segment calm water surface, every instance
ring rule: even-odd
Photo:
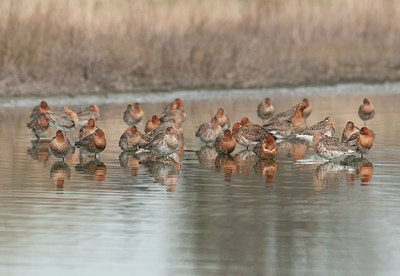
[[[40,99],[4,103],[0,110],[1,119],[0,130],[0,275],[123,275],[285,275],[336,274],[367,275],[398,274],[400,267],[400,122],[398,114],[400,95],[398,86],[353,86],[318,89],[212,92],[209,99],[204,92],[177,93],[161,96],[156,94],[140,98],[146,121],[154,114],[160,114],[166,102],[178,96],[182,97],[188,117],[184,124],[184,141],[173,161],[164,162],[121,152],[118,146],[119,137],[126,127],[121,117],[127,101],[136,102],[134,95],[125,99],[120,95],[100,101],[101,118],[97,123],[106,133],[108,145],[98,160],[79,156],[79,150],[63,162],[49,154],[48,141],[34,142],[26,126],[32,106],[39,103]],[[363,159],[350,158],[323,164],[310,145],[298,141],[284,142],[279,145],[279,155],[275,161],[261,162],[239,145],[231,158],[218,157],[212,148],[207,148],[193,136],[200,123],[209,120],[219,107],[223,107],[233,123],[245,115],[260,124],[255,112],[257,104],[266,96],[270,97],[278,111],[288,108],[306,96],[310,98],[313,109],[308,126],[330,115],[335,119],[339,137],[346,122],[351,119],[358,125],[363,125],[356,111],[366,94],[377,109],[375,118],[366,124],[377,135],[373,148]],[[49,99],[50,106],[57,110],[69,99]],[[50,128],[45,137],[52,137],[56,131]],[[81,99],[74,98],[69,102],[78,103]],[[76,138],[77,131],[68,135]]]

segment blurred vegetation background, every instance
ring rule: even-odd
[[[248,88],[284,86],[330,84],[340,82],[358,81],[375,82],[400,80],[400,0],[235,0],[91,0],[11,0],[0,2],[0,95],[45,95],[63,93],[71,94],[101,92],[185,89]]]

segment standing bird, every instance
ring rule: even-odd
[[[128,126],[132,126],[138,124],[142,119],[144,115],[144,113],[142,109],[141,108],[139,103],[136,103],[132,106],[130,103],[127,107],[123,115],[123,119]]]
[[[153,115],[151,120],[149,120],[146,124],[145,129],[145,133],[148,133],[158,127],[161,123],[157,115]]]
[[[272,135],[278,138],[286,138],[293,134],[293,133],[304,130],[306,127],[306,122],[303,116],[303,112],[306,107],[306,105],[304,102],[300,102],[296,107],[294,114],[291,119],[291,120],[280,121],[276,121],[273,123],[268,123],[263,126],[265,130],[269,131]]]
[[[40,136],[39,135],[47,130],[49,126],[49,122],[48,117],[45,113],[42,113],[37,116],[33,117],[31,121],[27,125],[28,129],[34,133],[38,141],[40,138]]]
[[[62,113],[57,113],[49,111],[47,114],[48,114],[49,119],[49,123],[57,129],[65,132],[73,130],[79,126],[79,119],[77,114],[68,106],[67,105],[64,109]]]
[[[298,104],[289,109],[279,113],[274,116],[268,120],[265,124],[269,125],[272,124],[278,124],[286,121],[290,121],[292,118],[295,112],[298,105]],[[306,119],[310,114],[312,110],[311,106],[308,99],[306,98],[304,98],[301,102],[305,104],[305,108],[304,109],[306,112],[302,114],[303,118]]]
[[[269,135],[264,129],[258,129],[257,125],[254,126],[253,124],[249,125],[248,124],[247,118],[243,118],[241,122],[247,122],[244,127],[241,123],[236,122],[233,126],[232,129],[232,134],[235,139],[236,139],[237,143],[241,145],[246,147],[247,150],[249,146],[254,146],[259,142]]]
[[[94,118],[90,118],[87,123],[87,124],[81,127],[79,133],[79,138],[81,139],[86,136],[87,136],[93,133],[98,129],[96,125],[95,124],[95,120]]]
[[[195,134],[196,138],[197,137],[203,142],[207,144],[216,140],[216,138],[222,134],[222,129],[217,120],[217,118],[213,117],[210,122],[202,123]]]
[[[223,131],[230,128],[230,122],[228,117],[224,114],[224,110],[223,108],[219,108],[215,116],[214,116],[217,120],[219,125],[220,125]]]
[[[142,136],[139,131],[137,127],[138,126],[133,126],[131,127],[130,127],[122,134],[120,138],[119,143],[120,148],[124,151],[131,151],[136,150],[139,146],[142,140]]]
[[[360,106],[358,112],[359,117],[364,121],[364,126],[366,125],[366,121],[372,119],[375,115],[375,111],[373,106],[367,98],[364,98],[363,103],[364,104]]]
[[[317,154],[323,158],[328,159],[330,160],[341,156],[344,155],[350,154],[355,152],[355,150],[349,145],[348,144],[341,141],[337,138],[335,137],[331,137],[324,135],[320,132],[316,132],[318,133],[315,133],[313,139],[314,149]]]
[[[253,150],[254,153],[261,159],[273,159],[277,154],[278,150],[273,137],[269,135],[262,141],[256,144]]]
[[[359,128],[355,126],[353,122],[352,121],[348,121],[344,130],[343,131],[341,140],[343,141],[341,142],[347,142],[352,135],[359,132]]]
[[[173,119],[175,119],[181,122],[184,122],[186,118],[186,114],[183,109],[183,107],[179,107],[163,113],[159,119],[162,123],[170,121]]]
[[[170,126],[164,131],[159,132],[146,143],[145,143],[139,146],[142,148],[144,148],[152,151],[163,156],[168,156],[174,152],[175,152],[179,144],[179,135],[177,131],[176,131],[174,127]]]
[[[352,135],[349,139],[347,143],[347,144],[351,146],[359,153],[361,153],[361,157],[363,157],[363,154],[368,151],[372,147],[373,143],[373,136],[370,130],[366,127],[362,127],[359,132]]]
[[[39,115],[47,112],[50,111],[50,107],[48,105],[46,101],[41,101],[40,105],[34,107],[30,116],[32,118],[37,117]]]
[[[228,129],[226,130],[225,130],[223,135],[219,136],[215,141],[214,146],[218,154],[225,155],[227,155],[233,152],[235,148],[237,143],[236,141],[232,136],[232,134],[230,130]]]
[[[82,126],[86,124],[90,118],[92,118],[96,121],[98,120],[100,116],[100,112],[98,107],[94,104],[93,104],[78,112],[77,113],[77,114],[79,118],[79,124]]]
[[[86,136],[75,143],[75,145],[79,148],[81,147],[88,152],[96,154],[95,155],[97,158],[97,154],[101,152],[105,149],[106,145],[106,140],[104,132],[100,129],[97,129],[95,132],[87,136]]]
[[[273,104],[272,106],[270,98],[265,98],[264,102],[260,103],[257,108],[257,116],[263,120],[263,122],[268,119],[271,118],[275,110]]]
[[[50,152],[55,156],[64,160],[64,159],[72,149],[72,146],[69,139],[68,138],[64,136],[63,132],[59,129],[56,133],[56,136],[51,139],[50,144]]]

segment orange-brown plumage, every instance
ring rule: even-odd
[[[253,151],[260,159],[272,159],[276,156],[278,151],[273,137],[271,136],[267,136],[264,140],[256,144]]]
[[[223,135],[219,136],[216,140],[214,145],[216,150],[218,154],[229,154],[233,152],[236,146],[236,141],[232,136],[232,134],[230,130],[228,129],[226,130],[225,130]]]
[[[347,142],[352,135],[359,132],[359,130],[354,124],[352,121],[348,121],[344,130],[343,131],[342,136],[342,140],[343,142]]]
[[[97,129],[95,132],[81,139],[74,144],[79,148],[80,147],[91,153],[95,153],[96,154],[104,150],[106,146],[106,140],[104,132],[100,129]]]
[[[50,111],[50,107],[48,105],[46,101],[41,101],[40,105],[34,107],[30,116],[32,118],[33,118],[39,115],[47,112]]]
[[[130,126],[132,126],[138,124],[142,119],[144,115],[144,113],[142,109],[141,108],[139,103],[136,103],[132,106],[130,103],[127,107],[123,115],[123,119],[126,124]]]
[[[364,104],[360,106],[358,112],[359,117],[364,121],[372,119],[375,115],[375,111],[373,106],[367,98],[364,98],[363,103]]]
[[[95,120],[94,118],[90,118],[87,123],[87,124],[81,127],[79,131],[79,137],[80,139],[91,134],[96,131],[97,127],[95,124]]]
[[[64,136],[63,132],[59,129],[56,133],[56,136],[51,139],[50,144],[50,150],[53,155],[60,158],[64,158],[70,151],[72,148],[72,146],[68,138]]]
[[[151,120],[149,120],[146,124],[145,129],[145,133],[148,133],[158,127],[161,123],[157,115],[153,115]]]

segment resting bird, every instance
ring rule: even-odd
[[[373,136],[370,130],[366,127],[362,127],[359,132],[352,135],[349,139],[347,143],[349,145],[355,150],[359,153],[360,153],[362,157],[365,152],[369,151],[373,144],[373,140],[374,140]]]
[[[90,153],[94,153],[97,158],[97,154],[101,152],[105,149],[106,145],[106,140],[104,132],[100,129],[97,129],[95,132],[87,136],[86,136],[75,143],[75,144],[78,148],[82,148],[85,150]]]
[[[27,124],[28,129],[34,133],[38,141],[40,138],[40,136],[39,135],[47,130],[49,126],[49,123],[47,114],[43,113],[37,116],[32,118],[31,122]]]
[[[367,98],[364,98],[363,103],[364,104],[360,106],[358,112],[359,117],[364,121],[364,125],[366,125],[366,121],[372,119],[375,115],[375,110],[373,106]]]
[[[89,106],[85,108],[85,109],[78,112],[77,113],[77,114],[79,118],[79,124],[82,126],[86,124],[90,118],[94,119],[96,121],[99,119],[100,115],[99,108],[94,104],[93,104]]]
[[[271,118],[274,112],[274,107],[271,103],[271,102],[270,98],[265,98],[264,102],[260,103],[257,108],[257,113],[258,117],[262,119],[263,121],[268,119]]]
[[[322,157],[329,160],[345,155],[351,154],[355,152],[355,150],[350,146],[346,143],[343,142],[339,139],[335,137],[331,137],[321,134],[323,133],[318,132],[316,134],[315,132],[313,139],[314,149],[317,154]]]

